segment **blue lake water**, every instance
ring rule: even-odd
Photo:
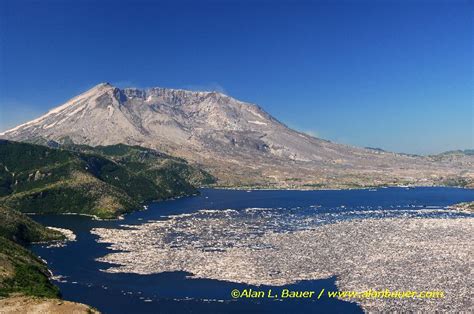
[[[271,313],[306,313],[310,312],[333,313],[362,313],[361,309],[356,304],[333,299],[278,301],[266,299],[244,300],[233,300],[230,295],[232,289],[252,288],[256,290],[266,290],[273,287],[259,287],[208,279],[190,279],[190,274],[183,272],[173,272],[144,275],[121,273],[108,273],[100,271],[111,266],[94,260],[110,252],[105,244],[96,242],[97,237],[89,232],[93,228],[117,228],[121,225],[141,224],[150,221],[168,219],[169,215],[193,213],[203,209],[220,210],[233,209],[241,213],[250,208],[271,209],[271,216],[265,216],[263,221],[273,220],[269,226],[274,231],[291,231],[319,224],[325,224],[347,219],[381,218],[404,216],[442,217],[446,218],[469,215],[449,211],[437,210],[456,203],[474,200],[474,190],[450,188],[385,188],[375,190],[307,191],[243,191],[203,189],[200,195],[150,204],[148,210],[135,212],[118,221],[97,221],[83,216],[59,215],[31,216],[37,221],[49,226],[71,229],[77,236],[77,241],[68,243],[65,247],[52,248],[45,245],[33,245],[32,250],[48,262],[49,267],[55,276],[60,276],[55,284],[59,286],[65,299],[90,304],[105,313],[238,313],[246,312]],[[319,291],[323,288],[336,291],[335,277],[323,280],[312,280],[284,286],[285,289]]]

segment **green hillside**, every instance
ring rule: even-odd
[[[74,146],[57,149],[38,145],[0,140],[0,204],[26,213],[76,213],[93,215],[103,218],[114,218],[121,214],[138,208],[142,202],[192,194],[198,192],[194,186],[212,182],[212,177],[203,171],[190,166],[183,160],[164,155],[152,150],[122,145],[94,148],[83,146]]]
[[[48,278],[48,270],[46,265],[42,261],[29,251],[22,246],[32,242],[36,242],[63,239],[63,235],[56,231],[48,229],[35,222],[25,215],[11,209],[0,207],[0,296],[6,296],[11,293],[20,293],[26,295],[45,297],[59,297],[59,292],[58,288],[51,284]]]
[[[48,229],[31,219],[27,216],[17,211],[3,207],[0,207],[0,236],[20,244],[27,244],[33,242],[56,240],[60,240],[64,238],[62,234],[56,231]]]
[[[189,184],[196,186],[208,185],[216,182],[215,178],[203,170],[190,165],[183,159],[175,157],[150,149],[137,146],[130,146],[122,144],[92,147],[81,145],[68,145],[63,148],[86,153],[99,155],[103,157],[108,158],[126,167],[136,173],[148,178],[165,191],[172,191],[178,187],[187,189]]]

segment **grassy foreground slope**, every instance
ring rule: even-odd
[[[84,146],[65,149],[56,149],[38,145],[0,140],[0,204],[27,213],[76,213],[93,215],[103,218],[112,218],[137,208],[142,202],[192,194],[198,192],[193,184],[202,184],[212,181],[212,177],[203,171],[190,166],[183,160],[164,155],[152,150],[122,145],[115,145],[110,147],[90,148]]]
[[[0,207],[0,296],[6,296],[12,293],[20,293],[24,295],[44,297],[59,297],[59,292],[58,288],[51,284],[48,278],[48,269],[44,263],[22,245],[35,242],[63,239],[63,235],[56,231],[48,229],[35,222],[25,215],[21,213],[8,208]]]
[[[99,312],[89,306],[68,301],[58,300],[60,293],[59,289],[50,282],[49,278],[50,274],[45,263],[23,246],[32,242],[56,240],[61,240],[65,237],[61,233],[46,228],[32,220],[24,214],[8,208],[0,207],[0,313],[69,313],[86,314]]]
[[[12,293],[19,293],[30,296],[49,297],[59,297],[59,289],[52,284],[48,278],[48,270],[46,265],[32,253],[18,244],[3,237],[0,237],[0,296],[7,296]]]

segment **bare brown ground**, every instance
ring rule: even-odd
[[[0,313],[3,314],[62,314],[66,313],[71,314],[99,314],[100,312],[86,305],[57,299],[49,299],[21,296],[14,296],[11,297],[0,299]]]

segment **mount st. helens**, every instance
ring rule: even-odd
[[[218,178],[218,186],[249,186],[291,188],[344,188],[389,185],[449,185],[474,187],[474,157],[467,154],[453,158],[436,158],[392,153],[373,149],[366,149],[337,144],[292,130],[255,105],[240,101],[217,92],[199,92],[160,88],[141,89],[131,88],[119,89],[107,83],[102,83],[38,118],[0,134],[4,139],[42,143],[83,144],[93,146],[123,143],[151,148],[184,158],[203,167]]]

